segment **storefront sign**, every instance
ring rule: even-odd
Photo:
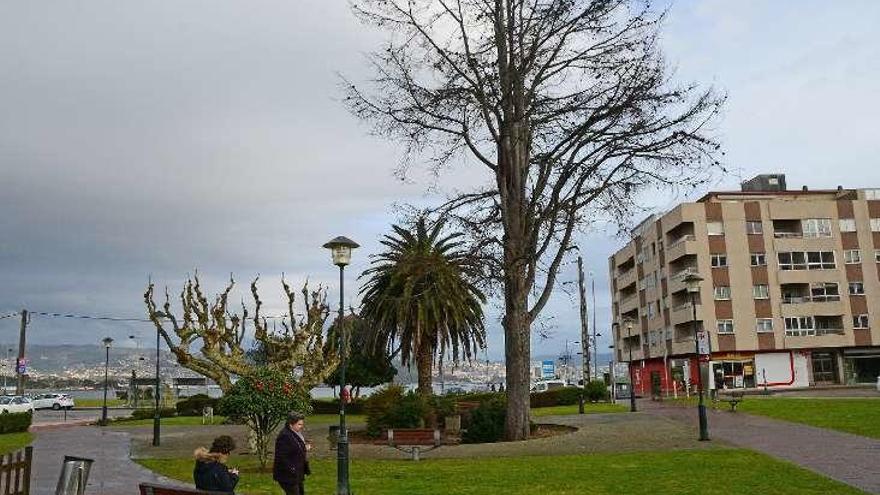
[[[711,354],[709,336],[708,332],[704,331],[699,331],[697,334],[697,350],[699,355],[703,356],[707,356]]]

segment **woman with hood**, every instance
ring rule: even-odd
[[[239,480],[238,469],[228,469],[226,463],[232,450],[236,447],[233,439],[227,435],[223,435],[214,439],[210,450],[200,447],[193,453],[196,461],[193,474],[196,488],[200,490],[232,493]]]

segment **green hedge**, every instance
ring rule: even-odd
[[[367,423],[367,433],[374,437],[379,436],[383,430],[395,428],[413,428],[422,427],[423,419],[431,410],[430,406],[417,394],[413,392],[404,393],[402,386],[391,384],[372,394],[365,402],[365,411]]]
[[[490,443],[499,441],[503,438],[506,416],[506,401],[501,395],[482,401],[478,407],[470,411],[467,428],[462,431],[462,443]]]
[[[132,414],[130,419],[136,420],[151,419],[155,416],[155,409],[135,409]],[[175,408],[160,408],[159,413],[160,417],[172,417],[176,416],[177,412]]]
[[[339,414],[339,399],[328,400],[324,399],[320,400],[314,398],[311,402],[312,408],[312,414]],[[365,406],[365,400],[356,400],[345,405],[347,414],[364,414]]]
[[[535,408],[578,404],[581,396],[582,390],[577,387],[566,387],[563,388],[533,393],[530,396],[530,407]]]
[[[203,394],[197,394],[184,399],[178,402],[175,407],[178,416],[202,416],[205,407],[212,407],[216,412],[219,399],[215,399]]]
[[[0,434],[22,432],[26,432],[31,425],[32,421],[32,412],[23,412],[21,413],[4,413],[0,414]]]

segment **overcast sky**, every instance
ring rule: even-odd
[[[404,184],[392,174],[400,159],[399,146],[373,137],[340,105],[337,72],[359,81],[369,76],[362,54],[381,40],[381,35],[359,26],[343,0],[135,2],[0,2],[0,315],[23,308],[35,311],[144,317],[142,294],[148,278],[177,292],[185,276],[197,268],[211,293],[218,291],[231,272],[243,284],[260,273],[268,312],[282,312],[278,278],[283,271],[293,283],[329,284],[331,305],[337,302],[336,272],[321,244],[337,235],[346,235],[361,243],[348,277],[348,298],[356,296],[356,279],[395,217],[395,204],[432,201],[430,176],[417,172]],[[734,172],[716,188],[736,188],[739,181],[759,172],[785,172],[791,187],[879,187],[880,44],[875,30],[880,18],[879,2],[738,1],[677,1],[664,28],[663,47],[680,80],[693,80],[725,89],[731,98],[717,129]],[[151,326],[33,317],[28,340],[33,343],[96,343],[106,335],[125,340],[134,333],[150,341]],[[551,339],[534,338],[534,354],[559,353],[566,339],[578,340],[578,317],[572,299],[560,289],[545,311]],[[597,232],[577,241],[588,248],[587,268],[595,272],[600,329],[609,326],[607,258],[621,243],[609,232]],[[479,180],[483,171],[464,162],[438,179],[439,187],[449,189]],[[500,358],[503,352],[497,309],[489,307],[489,357]],[[18,320],[0,319],[0,342],[17,341]],[[560,279],[576,280],[571,264]]]

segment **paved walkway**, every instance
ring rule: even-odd
[[[880,440],[738,412],[734,413],[709,409],[709,432],[711,438],[767,454],[793,463],[871,493],[880,494]],[[639,409],[649,414],[667,418],[691,425],[694,437],[698,435],[697,428],[698,420],[696,408],[665,405],[648,401],[641,401]]]
[[[36,494],[54,494],[60,476],[63,458],[67,455],[94,459],[86,492],[90,495],[109,495],[136,494],[138,482],[152,482],[178,485],[179,483],[157,475],[130,460],[129,455],[130,438],[128,433],[90,426],[71,426],[54,429],[48,428],[37,431],[34,443],[34,458],[32,492]]]

